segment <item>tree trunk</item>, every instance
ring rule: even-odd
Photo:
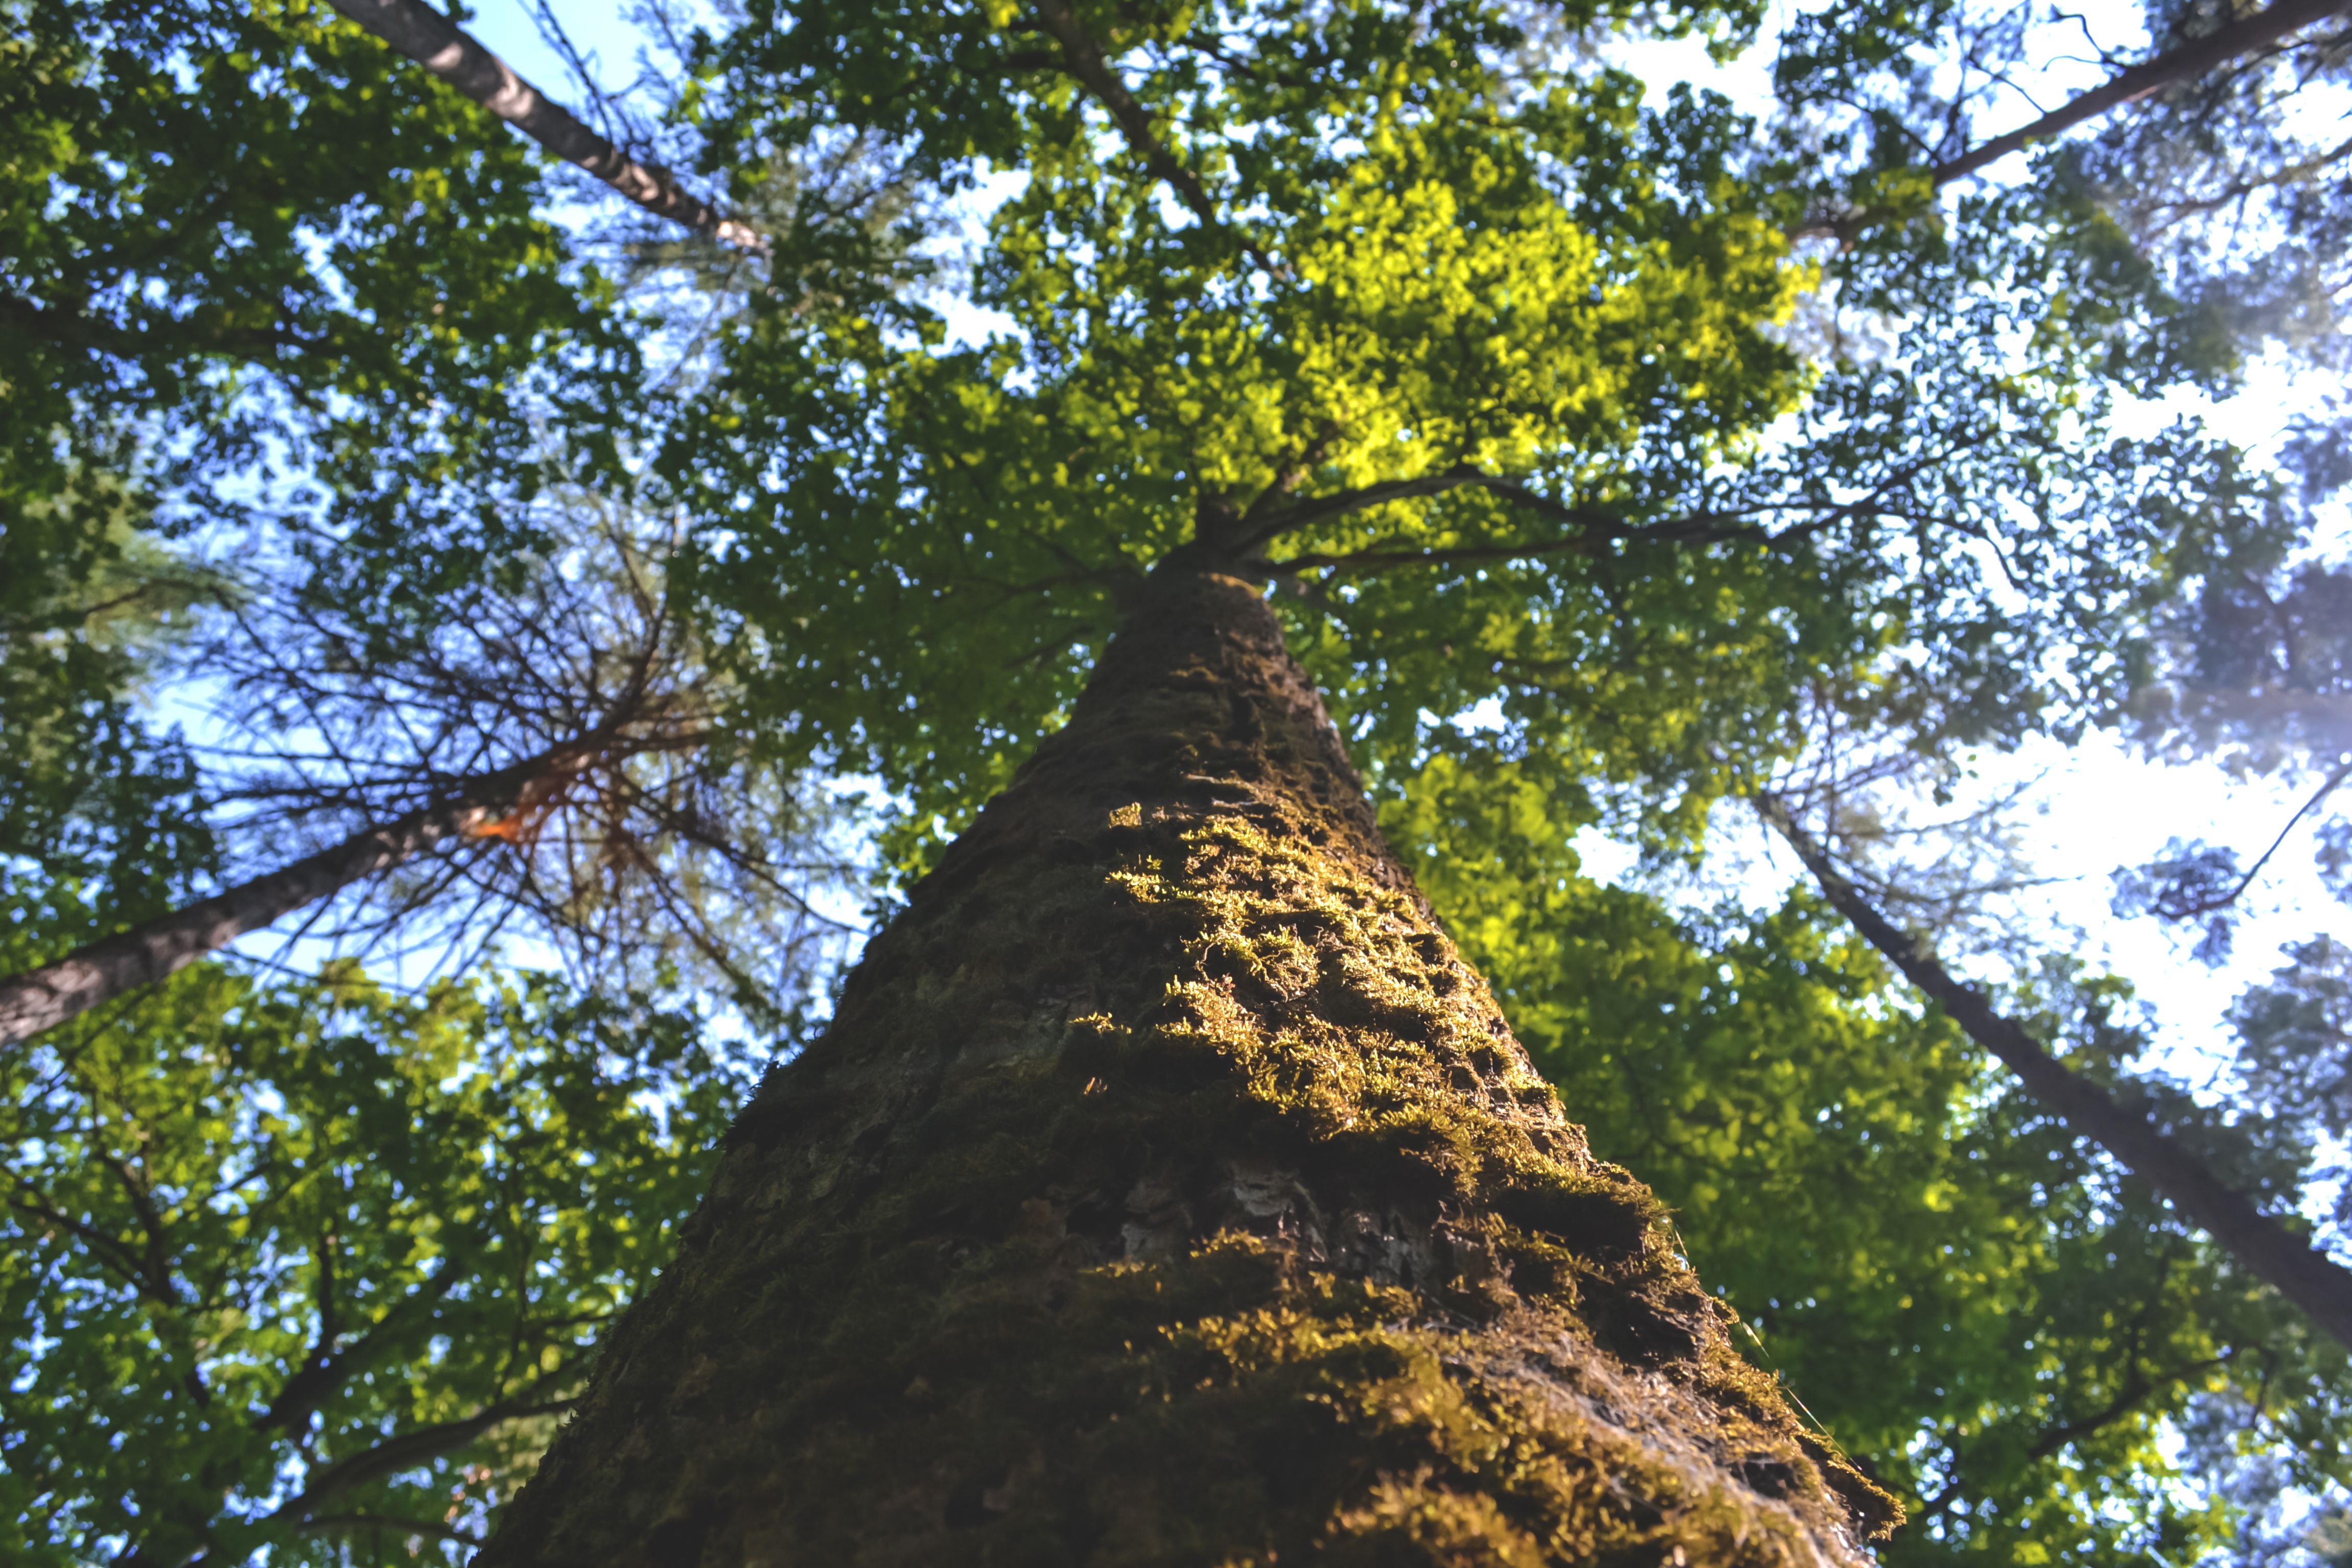
[[[1976,173],[2006,156],[2132,101],[2200,77],[2219,66],[2276,43],[2305,26],[2347,10],[2347,0],[2283,0],[2264,10],[2242,18],[2123,72],[2101,87],[2081,94],[2052,112],[1934,168],[1930,177],[1938,187]]]
[[[2313,24],[2352,10],[2352,0],[2281,0],[2276,4],[2126,70],[2024,126],[2003,134],[1927,170],[1930,185],[1937,189],[1982,171],[2000,159],[2145,97],[2198,79],[2222,65],[2273,45]],[[1790,233],[1792,238],[1832,237],[1849,244],[1866,227],[1886,217],[1885,209],[1867,208],[1812,214]]]
[[[1676,1256],[1655,1199],[1624,1172],[1596,1161],[1381,837],[1335,731],[1265,603],[1244,582],[1170,563],[1152,576],[1071,718],[948,853],[848,979],[832,1028],[769,1079],[732,1131],[713,1186],[665,1279],[614,1330],[583,1403],[477,1563],[479,1566],[1292,1563],[1860,1564],[1856,1542],[1900,1518],[1893,1503],[1799,1425],[1774,1384],[1730,1350],[1727,1313]]]
[[[650,213],[740,248],[764,255],[770,248],[765,237],[687,192],[668,170],[635,161],[558,104],[548,100],[496,54],[422,0],[328,0],[335,10],[530,136],[553,154],[577,165]]]
[[[260,930],[369,876],[399,865],[455,837],[504,836],[500,821],[525,801],[546,795],[588,754],[575,744],[551,751],[524,763],[467,781],[450,800],[362,830],[329,848],[79,949],[48,964],[0,981],[0,1046],[13,1045],[142,984],[159,981],[247,933]]]
[[[2248,1272],[2272,1286],[2340,1344],[2352,1350],[2352,1270],[2347,1270],[2217,1177],[2204,1162],[2145,1115],[2127,1109],[2099,1085],[2060,1062],[2018,1024],[1996,1011],[1982,993],[1957,979],[1928,952],[1874,908],[1777,799],[1759,795],[1756,809],[1796,850],[1832,902],[1870,942],[2076,1133],[2099,1144],[2135,1179],[2229,1251]]]

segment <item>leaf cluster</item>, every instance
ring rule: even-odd
[[[607,287],[572,263],[563,233],[547,219],[540,161],[493,119],[323,6],[290,0],[257,6],[194,0],[162,5],[9,0],[0,93],[0,387],[7,409],[0,496],[10,530],[47,504],[53,529],[103,515],[53,505],[90,474],[112,474],[162,502],[158,520],[174,530],[269,518],[320,531],[320,565],[417,614],[513,543],[496,495],[534,483],[542,416],[551,415],[582,465],[616,472],[616,439],[638,373]]]
[[[264,983],[208,964],[58,1032],[7,1061],[0,1288],[10,1320],[0,1477],[13,1561],[66,1564],[107,1555],[166,1561],[410,1562],[420,1545],[455,1551],[478,1540],[486,1510],[521,1481],[580,1380],[595,1331],[660,1268],[709,1174],[712,1135],[749,1087],[743,1066],[703,1038],[696,1019],[583,996],[544,976],[489,974],[414,996],[389,992],[346,965],[310,979]]]

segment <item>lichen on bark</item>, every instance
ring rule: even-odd
[[[824,1037],[772,1076],[741,1120],[676,1266],[617,1329],[587,1398],[478,1563],[660,1565],[1464,1563],[1787,1564],[1849,1562],[1898,1515],[1728,1344],[1727,1315],[1675,1252],[1657,1203],[1629,1173],[1596,1160],[1381,837],[1337,735],[1264,601],[1244,582],[1170,563],[1155,574],[1075,710],[873,942]]]

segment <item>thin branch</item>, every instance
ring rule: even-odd
[[[404,1326],[418,1311],[441,1301],[470,1274],[453,1258],[444,1256],[443,1266],[431,1281],[412,1290],[386,1310],[351,1344],[337,1348],[341,1335],[333,1328],[331,1285],[325,1277],[324,1260],[331,1256],[331,1242],[321,1247],[322,1279],[319,1293],[321,1320],[316,1348],[301,1368],[281,1386],[271,1405],[255,1422],[256,1430],[297,1429],[354,1373],[365,1366],[396,1327]]]
[[[2092,1436],[2128,1415],[2160,1385],[2190,1378],[2225,1364],[2225,1358],[2212,1357],[2193,1362],[2154,1377],[2138,1371],[2126,1380],[2109,1405],[2094,1415],[2048,1428],[2027,1450],[2028,1458],[2040,1459],[2056,1453],[2068,1445]]]
[[[314,1472],[309,1487],[267,1516],[267,1522],[285,1521],[299,1530],[333,1527],[330,1520],[366,1517],[320,1515],[315,1511],[320,1504],[369,1482],[427,1462],[463,1447],[488,1430],[507,1421],[561,1412],[572,1407],[577,1401],[566,1399],[530,1405],[520,1394],[486,1405],[477,1415],[406,1433]],[[184,1568],[215,1568],[215,1553],[207,1552],[192,1560],[181,1559]],[[115,1559],[118,1563],[143,1563],[153,1560],[136,1548]]]
[[[506,1422],[565,1411],[577,1402],[571,1398],[531,1404],[518,1396],[490,1404],[472,1416],[415,1430],[391,1438],[374,1447],[322,1468],[302,1492],[278,1510],[272,1517],[297,1520],[308,1519],[320,1502],[381,1478],[420,1465],[462,1447],[488,1431]]]
[[[118,326],[61,303],[44,305],[0,292],[0,327],[63,346],[94,351],[120,360],[135,361],[159,353],[213,352],[271,367],[280,363],[279,349],[316,355],[334,352],[331,336],[308,337],[281,327],[207,326],[172,319],[148,320],[134,327]]]
[[[152,1287],[142,1259],[123,1242],[38,1200],[12,1195],[7,1201],[9,1206],[40,1223],[72,1234],[144,1296],[164,1307],[178,1307],[177,1292],[167,1288],[160,1296]]]
[[[2162,910],[2170,919],[2185,920],[2217,911],[2235,902],[2253,882],[2303,819],[2322,804],[2352,775],[2352,762],[2347,762],[2332,773],[2285,824],[2264,852],[2227,891]]]
[[[2299,181],[2352,155],[2352,138],[2304,160],[2236,181],[2210,196],[2156,202],[2152,208],[2166,215],[2157,226],[2193,215],[2208,215],[2252,196],[2256,191]]]
[[[1034,10],[1045,29],[1060,45],[1066,68],[1110,112],[1129,144],[1152,174],[1176,192],[1206,231],[1230,235],[1260,268],[1273,275],[1280,270],[1255,243],[1225,224],[1213,200],[1197,176],[1173,155],[1156,135],[1149,112],[1129,93],[1064,0],[1036,0]]]
[[[407,1535],[448,1541],[473,1547],[483,1545],[483,1538],[442,1521],[418,1521],[361,1512],[339,1514],[313,1515],[296,1527],[308,1534],[362,1529],[387,1529]]]

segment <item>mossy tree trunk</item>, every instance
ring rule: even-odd
[[[1338,737],[1266,605],[1244,582],[1171,561],[1154,574],[1072,717],[927,878],[848,981],[832,1029],[766,1083],[743,1118],[677,1264],[615,1331],[590,1392],[478,1563],[551,1565],[1369,1563],[1713,1564],[1847,1562],[1895,1507],[1801,1427],[1774,1387],[1728,1348],[1726,1316],[1678,1258],[1648,1190],[1594,1158],[1381,838]]]

